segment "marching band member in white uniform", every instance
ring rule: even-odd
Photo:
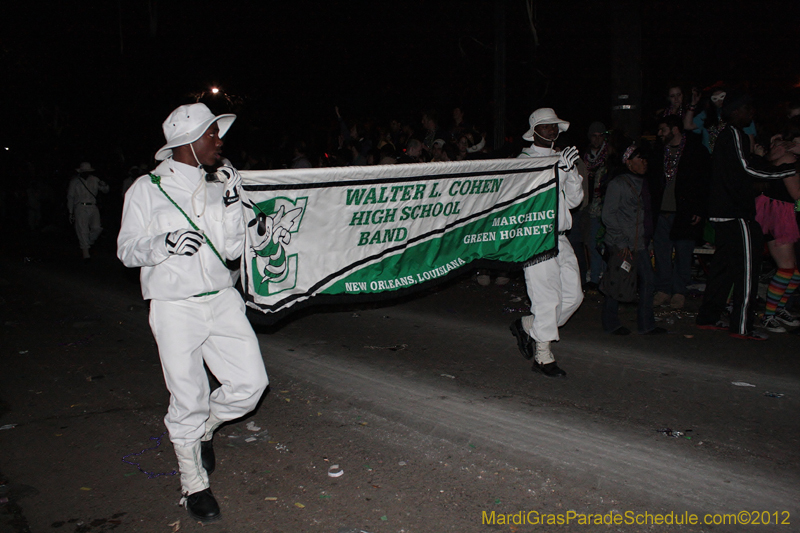
[[[512,334],[517,338],[519,349],[527,359],[535,358],[533,371],[540,371],[549,377],[563,377],[567,374],[558,366],[550,349],[551,342],[559,340],[558,328],[566,323],[583,301],[579,266],[574,252],[565,233],[571,228],[572,222],[569,210],[580,205],[583,199],[582,178],[575,165],[579,157],[576,147],[569,147],[558,153],[552,148],[560,133],[568,129],[569,122],[559,119],[551,108],[541,108],[533,112],[529,120],[531,129],[522,137],[534,143],[531,147],[524,149],[518,158],[532,158],[559,155],[558,172],[558,211],[557,215],[558,247],[558,256],[524,267],[524,273],[532,314],[517,320],[511,325]]]
[[[83,259],[88,261],[90,257],[89,250],[102,232],[100,212],[97,206],[97,194],[102,193],[109,193],[109,185],[90,173],[95,171],[89,162],[82,162],[76,171],[78,175],[72,178],[69,184],[67,202],[70,219],[74,226],[82,253]]]
[[[126,194],[118,243],[118,257],[127,267],[140,267],[143,298],[150,301],[150,325],[157,343],[170,402],[165,422],[178,459],[184,504],[192,518],[208,521],[220,518],[220,509],[209,487],[208,475],[214,468],[213,433],[221,423],[241,417],[254,409],[267,386],[268,380],[256,336],[245,315],[245,304],[234,286],[239,273],[228,269],[227,262],[238,260],[243,251],[245,231],[242,203],[239,198],[241,178],[233,167],[221,166],[214,175],[207,175],[202,166],[216,167],[221,159],[222,138],[236,117],[230,114],[214,116],[204,104],[180,105],[162,124],[167,143],[154,157],[161,162],[152,173],[137,179]],[[204,367],[204,362],[222,385],[211,392]]]

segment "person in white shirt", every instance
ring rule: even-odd
[[[245,315],[245,304],[234,286],[239,274],[227,265],[239,259],[244,247],[245,221],[240,197],[241,178],[236,170],[228,166],[219,166],[215,174],[207,174],[203,167],[217,167],[221,161],[222,139],[236,115],[214,116],[206,106],[200,103],[178,107],[162,124],[167,143],[156,154],[155,159],[162,161],[153,172],[136,180],[126,194],[118,243],[118,257],[128,267],[140,267],[143,298],[150,301],[150,325],[157,343],[170,401],[168,412],[164,420],[178,459],[184,504],[192,518],[207,522],[221,517],[220,509],[209,487],[208,474],[214,470],[213,433],[224,422],[238,418],[253,410],[268,385],[268,381],[257,339]],[[222,385],[210,392],[204,362]]]
[[[516,320],[511,326],[511,332],[517,339],[519,350],[528,359],[535,358],[533,371],[540,371],[549,377],[563,377],[567,374],[557,364],[550,348],[551,342],[559,340],[558,328],[566,323],[583,301],[579,266],[574,252],[565,233],[571,228],[572,219],[569,210],[580,205],[584,197],[583,180],[576,167],[579,156],[576,147],[569,147],[560,152],[554,150],[554,144],[560,133],[568,130],[569,122],[559,119],[551,108],[539,108],[529,118],[530,130],[522,137],[533,142],[532,146],[523,150],[519,158],[532,158],[559,155],[558,170],[558,211],[557,215],[558,251],[556,257],[524,266],[524,272],[528,295],[531,302],[531,315]]]
[[[102,232],[100,213],[97,204],[97,194],[109,192],[109,186],[98,178],[90,173],[95,171],[89,162],[83,162],[75,172],[79,173],[70,181],[68,189],[67,204],[71,223],[73,223],[78,239],[83,258],[87,262],[90,258],[90,248]]]

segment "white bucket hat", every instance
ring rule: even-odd
[[[76,172],[82,173],[85,172],[91,172],[96,171],[94,170],[89,162],[82,162],[76,170]]]
[[[167,142],[155,155],[155,159],[159,161],[166,159],[172,155],[172,149],[179,146],[190,144],[198,140],[214,122],[218,122],[219,132],[219,137],[223,137],[236,118],[235,114],[224,114],[215,116],[204,103],[197,103],[181,106],[175,109],[162,124],[164,135]]]
[[[562,133],[568,130],[570,122],[559,119],[552,108],[541,108],[536,110],[531,114],[529,119],[530,127],[529,131],[523,135],[523,139],[530,141],[534,141],[534,129],[537,125],[544,124],[557,124],[559,129],[559,133]]]

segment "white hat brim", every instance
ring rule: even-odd
[[[534,128],[541,124],[549,124],[553,123],[558,124],[559,130],[559,134],[564,132],[568,130],[570,124],[568,121],[560,120],[561,119],[551,122],[550,121],[537,124],[533,126],[523,135],[523,140],[534,141]]]
[[[236,118],[236,114],[222,114],[217,116],[210,118],[195,129],[179,138],[166,143],[163,147],[158,150],[155,155],[155,160],[160,161],[167,159],[172,155],[172,149],[181,146],[193,143],[199,139],[213,123],[218,122],[219,132],[219,137],[222,139]]]

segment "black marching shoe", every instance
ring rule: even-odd
[[[559,367],[555,361],[550,363],[544,364],[534,363],[532,370],[541,372],[546,376],[555,378],[560,377],[566,377],[566,372]]]
[[[202,465],[208,475],[210,475],[215,469],[215,455],[213,447],[213,439],[208,441],[201,441],[201,459]]]
[[[204,522],[209,522],[217,520],[221,518],[221,513],[217,502],[209,488],[186,496],[186,508],[191,518]]]
[[[521,319],[516,319],[510,326],[510,331],[517,341],[519,350],[524,357],[529,360],[533,358],[534,354],[533,349],[533,343],[532,339],[524,329],[521,322]]]

